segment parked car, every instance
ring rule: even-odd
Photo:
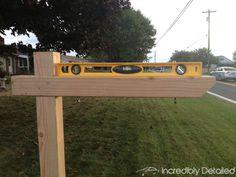
[[[232,67],[219,67],[217,68],[215,69],[217,70],[212,71],[211,74],[212,75],[216,77],[216,80],[224,80],[231,79],[236,81],[236,68]]]

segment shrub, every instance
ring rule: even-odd
[[[0,69],[0,78],[5,78],[5,77],[7,74],[7,72],[3,70]]]

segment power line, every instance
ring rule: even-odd
[[[188,8],[191,4],[193,1],[194,0],[189,0],[189,1],[185,6],[177,17],[171,24],[169,27],[163,34],[157,42],[156,44],[158,44],[166,35],[173,27],[178,21]]]
[[[207,35],[205,35],[199,38],[195,41],[193,42],[184,49],[186,50],[193,46],[204,39],[205,37],[206,39]]]

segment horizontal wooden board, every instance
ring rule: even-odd
[[[203,95],[209,88],[213,86],[215,82],[215,78],[210,76],[194,77],[65,77],[49,76],[45,77],[31,76],[12,76],[12,95],[19,95],[42,96],[97,96],[132,97],[199,97]]]

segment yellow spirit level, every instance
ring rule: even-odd
[[[156,63],[137,63],[133,62],[113,63],[79,63],[73,62],[75,63],[64,63],[56,64],[56,71],[57,76],[98,76],[102,77],[106,76],[110,77],[115,76],[202,76],[202,62],[178,62]]]

